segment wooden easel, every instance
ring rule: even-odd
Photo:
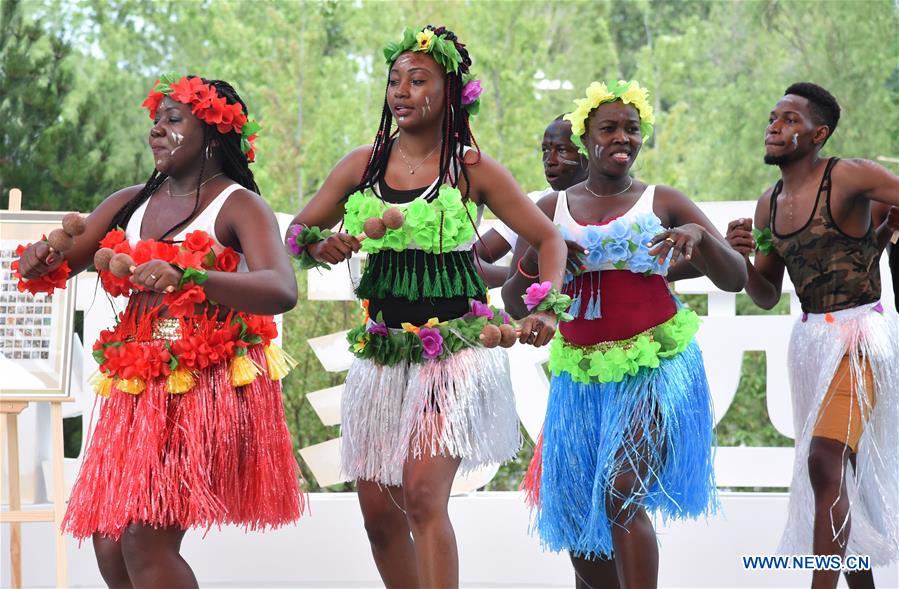
[[[16,400],[7,400],[5,395],[0,405],[0,411],[3,415],[0,421],[0,444],[7,444],[6,453],[0,449],[4,459],[8,459],[9,511],[0,511],[0,523],[10,523],[10,555],[11,567],[10,572],[11,588],[22,588],[21,554],[21,522],[51,522],[54,526],[56,557],[56,587],[67,587],[67,559],[66,540],[60,528],[65,511],[65,490],[62,412],[62,402],[72,401],[71,397],[39,400],[50,403],[52,438],[53,509],[41,510],[22,510],[18,434],[18,416],[32,401]]]
[[[8,501],[9,509],[0,511],[0,523],[8,523],[10,527],[10,574],[11,588],[22,588],[21,551],[21,522],[51,522],[55,527],[56,579],[57,587],[67,587],[67,554],[65,538],[61,531],[61,525],[65,512],[65,492],[62,403],[75,400],[70,397],[27,395],[18,396],[13,392],[4,389],[0,404],[0,461],[7,461],[9,493]],[[53,485],[53,508],[41,510],[22,509],[19,455],[18,415],[33,402],[50,403],[50,425],[52,433],[51,454]],[[9,210],[21,210],[21,190],[11,189],[9,195]],[[0,504],[6,503],[5,498],[0,495]]]

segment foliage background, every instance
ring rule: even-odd
[[[254,170],[263,195],[275,210],[294,213],[309,199],[336,161],[352,147],[371,141],[382,105],[386,72],[380,48],[407,26],[444,23],[467,42],[485,89],[481,112],[472,125],[481,148],[507,166],[527,191],[544,187],[539,145],[544,127],[595,79],[636,78],[652,90],[658,121],[652,142],[644,148],[635,172],[645,179],[679,188],[696,200],[754,199],[774,180],[777,171],[761,164],[762,138],[769,110],[792,81],[811,80],[831,89],[843,106],[843,118],[826,152],[847,157],[899,156],[899,43],[897,5],[890,0],[754,0],[750,1],[658,0],[545,2],[541,1],[274,1],[4,0],[0,9],[0,191],[21,187],[29,208],[87,211],[119,187],[145,181],[153,167],[147,146],[148,120],[139,106],[159,72],[188,72],[232,82],[263,126]],[[313,314],[303,293],[297,309],[285,317],[286,346],[301,364],[285,382],[285,404],[297,448],[338,436],[336,429],[322,427],[305,400],[305,393],[341,383],[344,376],[324,373],[304,341],[350,326],[358,314],[351,303],[318,302]],[[721,445],[775,445],[789,443],[765,423],[763,354],[747,353],[738,397],[718,430]],[[515,488],[531,452],[526,448],[518,462],[504,468],[490,488]],[[739,312],[758,312],[743,298]],[[307,276],[298,275],[302,294]]]

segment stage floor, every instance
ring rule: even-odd
[[[196,572],[201,587],[316,588],[365,588],[382,586],[371,558],[355,495],[351,493],[311,494],[312,513],[294,526],[263,534],[246,534],[238,529],[211,530],[203,540],[201,531],[192,532],[185,538],[183,553]],[[786,512],[786,493],[722,493],[720,513],[706,520],[657,524],[660,546],[660,588],[808,587],[811,574],[801,571],[744,571],[741,555],[765,555],[774,553]],[[538,540],[528,534],[528,514],[520,494],[489,492],[453,497],[449,505],[459,545],[461,585],[468,588],[549,588],[573,586],[573,574],[567,556],[542,552]],[[23,575],[26,588],[54,586],[53,549],[50,524],[23,525]],[[102,587],[89,541],[81,546],[69,540],[69,583],[71,587]],[[899,570],[894,566],[874,569],[878,588],[899,587]],[[2,526],[2,586],[9,587],[9,528]]]

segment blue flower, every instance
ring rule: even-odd
[[[608,224],[606,234],[607,238],[616,240],[617,241],[627,241],[632,235],[633,231],[628,222],[622,218],[618,218]]]
[[[624,239],[619,239],[617,240],[611,241],[606,245],[605,250],[609,261],[614,263],[625,260],[629,257],[630,253],[629,242]]]
[[[650,256],[646,247],[642,245],[628,261],[629,269],[636,273],[642,273],[650,271],[655,271],[657,267],[657,261],[655,257]]]

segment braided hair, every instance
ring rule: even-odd
[[[478,154],[477,163],[480,159],[480,150],[470,128],[469,121],[469,114],[462,104],[463,76],[469,71],[472,61],[467,50],[454,33],[442,26],[428,25],[424,28],[432,30],[435,36],[443,35],[445,40],[454,44],[462,59],[456,72],[447,71],[445,79],[445,93],[438,181],[423,197],[428,200],[435,198],[441,185],[448,182],[454,187],[458,187],[460,176],[465,178],[465,192],[462,199],[468,200],[470,187],[467,166],[463,161],[464,147],[474,144]],[[380,123],[373,144],[371,153],[360,183],[344,196],[344,200],[356,192],[371,188],[385,175],[391,144],[400,130],[392,131],[393,117],[387,101],[388,81],[385,93]]]
[[[205,151],[214,139],[219,145],[217,152],[221,155],[223,173],[242,186],[260,195],[260,193],[246,155],[241,151],[241,136],[234,131],[223,134],[213,125],[204,125],[203,147]],[[169,177],[155,169],[142,189],[130,200],[122,206],[112,219],[107,231],[120,227],[125,227],[133,214],[163,183]],[[214,87],[218,96],[224,98],[228,104],[240,103],[244,114],[248,112],[246,105],[231,85],[224,81],[201,78],[203,82]],[[203,158],[195,196],[194,207],[189,215],[166,231],[159,240],[162,240],[189,222],[196,213],[200,204],[200,189],[207,159]],[[189,79],[197,76],[188,75]]]

